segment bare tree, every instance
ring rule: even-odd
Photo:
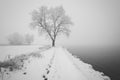
[[[24,36],[16,32],[8,36],[8,38],[7,38],[9,42],[9,44],[14,45],[23,45],[28,44],[26,45],[30,44],[29,45],[34,41],[34,36],[29,34],[24,35]]]
[[[44,34],[52,40],[52,46],[55,46],[56,37],[60,34],[64,34],[68,36],[69,36],[70,30],[69,31],[69,26],[72,25],[72,21],[70,20],[69,16],[66,15],[64,10],[63,7],[59,6],[61,7],[49,8],[49,9],[45,6],[43,6],[38,9],[40,10],[34,10],[32,13],[32,20],[31,24],[32,28],[38,29],[38,30],[40,33],[41,34],[43,33]]]
[[[29,34],[26,34],[25,37],[25,43],[27,44],[31,44],[34,40],[34,36]]]
[[[9,44],[16,45],[20,45],[24,44],[24,37],[18,33],[16,32],[8,36],[8,38]]]

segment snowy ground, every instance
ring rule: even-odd
[[[90,64],[87,64],[83,62],[77,58],[73,56],[64,48],[58,47],[54,47],[56,48],[51,48],[47,50],[41,51],[38,53],[42,55],[42,57],[38,58],[36,58],[30,57],[26,63],[26,69],[23,71],[19,71],[13,72],[9,78],[4,78],[7,80],[109,80],[109,77],[105,76],[103,76],[103,74],[99,72],[94,70]],[[33,48],[32,47],[28,49],[30,50],[25,49],[26,51],[25,53],[31,52],[32,50],[32,52],[37,50],[38,51],[40,50],[38,46],[37,46]],[[24,53],[24,50],[23,51]]]
[[[44,47],[39,45],[24,45],[16,46],[18,45],[14,46],[0,46],[0,61],[4,61],[2,60],[7,59],[5,58],[9,55],[12,57],[22,54],[28,54],[32,52],[38,51],[39,50],[43,50]],[[44,46],[47,47],[47,46],[48,45]]]

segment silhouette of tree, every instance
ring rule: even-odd
[[[7,39],[8,39],[10,45],[26,45],[24,44],[30,45],[34,40],[34,36],[29,34],[24,35],[24,36],[16,32],[14,33],[10,35],[9,35]]]
[[[49,9],[45,6],[43,6],[38,9],[40,10],[34,10],[32,13],[32,21],[30,25],[31,25],[33,29],[36,28],[34,29],[38,29],[38,31],[40,34],[44,34],[52,40],[52,46],[55,46],[56,37],[60,34],[64,34],[68,36],[69,36],[70,30],[69,31],[69,26],[73,24],[70,18],[65,13],[65,9],[64,11],[63,7],[59,6],[61,7],[49,8]]]
[[[25,37],[25,43],[27,44],[31,44],[34,40],[34,36],[29,34],[26,34]]]
[[[9,44],[14,45],[22,45],[24,43],[24,39],[23,36],[16,32],[8,36],[8,38]]]

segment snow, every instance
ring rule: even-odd
[[[103,76],[103,73],[99,72],[94,70],[90,64],[85,63],[79,59],[75,57],[70,53],[67,50],[67,49],[60,47],[55,47],[51,48],[47,50],[42,51],[42,53],[40,50],[39,54],[43,55],[41,56],[43,57],[37,58],[30,57],[28,61],[28,63],[26,63],[26,69],[23,71],[13,72],[9,78],[6,78],[6,80],[110,80],[110,78],[106,76]],[[36,47],[37,51],[38,50],[37,48],[39,47]],[[31,47],[32,51],[34,50]],[[22,73],[26,73],[25,75]],[[29,49],[28,51],[30,52]]]
[[[7,59],[5,58],[9,55],[12,57],[22,54],[29,54],[30,52],[34,52],[39,50],[43,50],[44,47],[39,45],[21,45],[17,46],[19,45],[16,45],[12,46],[0,46],[0,61],[4,61],[2,60]],[[47,46],[46,44],[45,48]]]

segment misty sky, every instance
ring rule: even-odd
[[[50,41],[47,39],[43,37],[45,36],[40,37],[36,31],[29,28],[29,24],[31,21],[31,17],[30,13],[35,9],[38,9],[40,6],[45,5],[49,7],[62,6],[65,10],[67,15],[70,16],[74,24],[71,28],[71,34],[69,37],[69,38],[61,36],[62,37],[58,37],[57,44],[63,45],[86,46],[119,46],[120,44],[120,0],[0,0],[0,43],[7,43],[7,39],[6,39],[8,35],[14,33],[14,32],[18,32],[22,34],[30,33],[35,35],[35,44],[37,43],[44,44],[42,43],[47,43]]]

